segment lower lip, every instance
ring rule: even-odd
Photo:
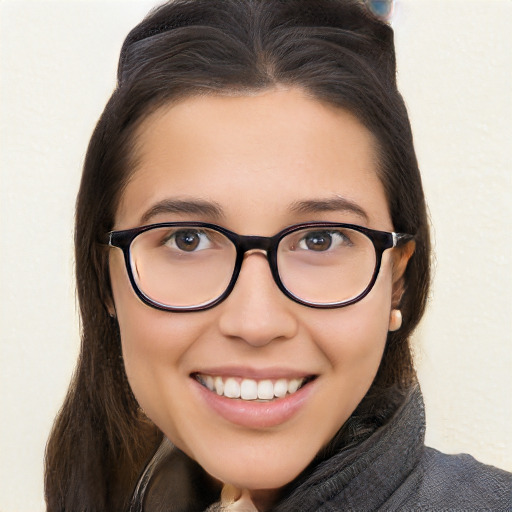
[[[209,408],[229,422],[243,427],[256,429],[274,427],[284,423],[293,418],[301,409],[305,404],[312,392],[316,381],[310,382],[296,392],[285,397],[266,402],[249,401],[238,399],[233,399],[218,395],[207,388],[192,378],[193,383],[201,398]]]

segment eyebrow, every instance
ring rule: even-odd
[[[141,217],[141,224],[148,222],[151,218],[160,214],[187,214],[198,215],[218,219],[224,216],[221,206],[216,203],[202,200],[190,200],[164,199],[151,206]],[[297,213],[347,212],[354,213],[368,222],[368,216],[364,210],[354,202],[345,198],[338,197],[323,199],[314,199],[294,202],[290,207],[291,211]]]
[[[341,197],[332,197],[334,198],[305,200],[294,202],[291,207],[291,211],[298,213],[311,213],[334,212],[345,212],[354,213],[368,222],[369,218],[367,213],[356,203],[348,199]]]
[[[157,215],[169,213],[174,214],[188,214],[205,216],[217,219],[223,217],[223,212],[221,207],[217,203],[201,200],[187,200],[165,199],[158,202],[148,209],[141,217],[141,223],[146,223],[153,217]]]

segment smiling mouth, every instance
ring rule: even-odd
[[[273,380],[271,379],[264,379],[260,380],[241,378],[216,376],[198,373],[196,373],[191,376],[204,387],[218,395],[233,399],[237,399],[249,401],[268,402],[288,396],[293,394],[310,382],[316,378],[316,376],[289,379],[283,378]]]

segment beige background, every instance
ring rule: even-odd
[[[512,450],[508,440],[512,423],[512,264],[511,223],[512,57],[510,30],[511,0],[398,0],[394,16],[400,84],[410,112],[432,220],[436,258],[436,275],[430,309],[415,341],[419,371],[427,407],[429,444],[448,452],[472,452],[479,460],[512,470]],[[62,401],[78,349],[78,321],[75,311],[72,253],[73,206],[85,149],[91,130],[114,85],[116,61],[123,37],[155,1],[52,1],[0,0],[0,350],[0,512],[23,512],[43,510],[42,486],[43,450],[51,423]]]

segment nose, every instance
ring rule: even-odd
[[[292,338],[296,335],[298,328],[298,320],[292,310],[300,306],[295,304],[280,291],[273,279],[265,254],[260,252],[247,253],[234,288],[230,295],[219,307],[221,311],[219,322],[220,331],[226,337],[239,339],[258,348],[264,346],[275,340],[283,340]]]

